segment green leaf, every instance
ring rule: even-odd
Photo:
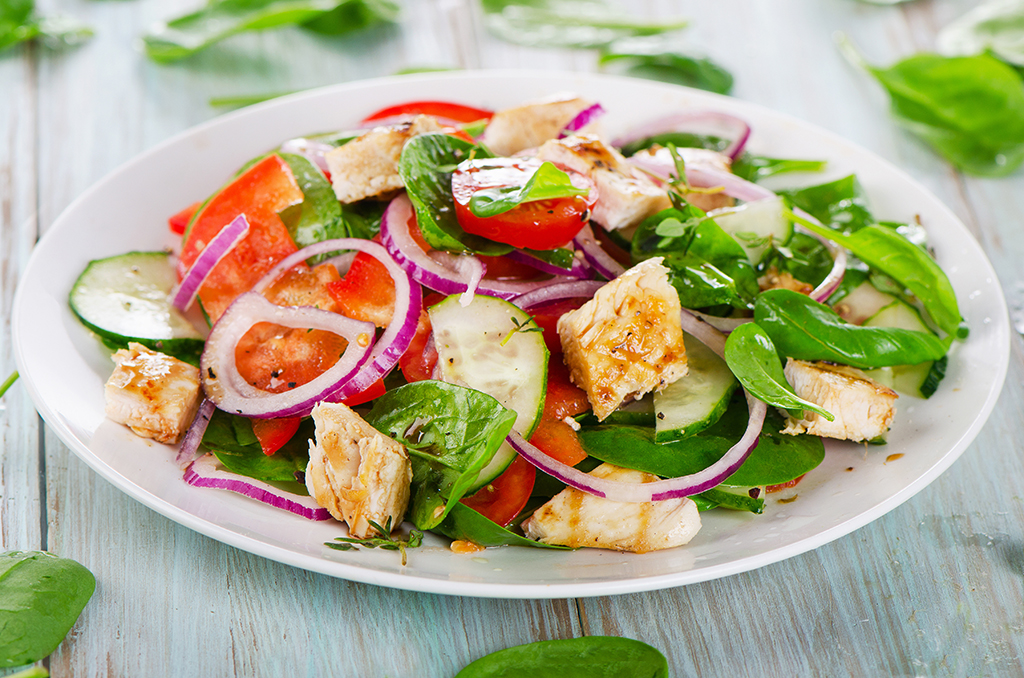
[[[823,360],[865,369],[889,366],[914,364],[941,359],[948,349],[949,344],[928,333],[894,328],[866,327],[849,324],[831,309],[799,293],[784,289],[764,291],[755,301],[754,320],[768,335],[781,355],[808,361]]]
[[[222,40],[239,33],[277,28],[284,26],[304,24],[317,31],[337,34],[360,29],[374,23],[394,20],[394,3],[376,0],[216,0],[195,12],[181,16],[162,24],[143,37],[147,55],[156,62],[171,62],[193,55]]]
[[[288,208],[280,214],[295,244],[300,248],[330,239],[347,237],[351,236],[343,221],[340,205],[329,182],[321,171],[303,156],[287,153],[280,153],[281,158],[288,164],[304,196],[303,203]],[[317,263],[329,254],[310,263]]]
[[[598,62],[599,67],[614,64],[624,67],[628,75],[697,88],[722,94],[729,94],[735,81],[731,73],[707,58],[690,55],[682,52],[667,41],[657,38],[632,38],[614,42],[603,50]]]
[[[409,453],[413,471],[413,480],[409,519],[420,529],[433,529],[440,524],[469,488],[503,442],[516,419],[516,414],[505,408],[494,398],[478,391],[438,381],[429,380],[409,384],[388,392],[376,400],[366,419],[373,427],[405,445]]]
[[[264,481],[287,485],[283,488],[301,495],[308,494],[303,485],[296,482],[296,472],[305,470],[308,463],[308,442],[314,435],[315,427],[311,419],[304,420],[293,438],[274,454],[269,456],[263,453],[261,445],[253,432],[251,419],[215,410],[202,440],[202,446],[213,452],[224,467],[230,472]]]
[[[497,524],[464,504],[456,502],[443,522],[434,528],[434,530],[454,540],[466,540],[482,546],[490,547],[507,545],[516,546],[563,549],[567,547],[550,545],[523,537]]]
[[[774,265],[779,271],[789,272],[796,279],[815,286],[821,283],[827,276],[835,263],[831,254],[826,246],[816,238],[801,232],[794,232],[787,244],[776,246],[766,262],[766,267]]]
[[[503,186],[484,189],[474,192],[469,204],[470,208],[474,215],[485,218],[499,215],[507,212],[524,203],[545,200],[588,195],[589,189],[575,187],[568,174],[545,160],[523,186]],[[487,170],[488,166],[485,162],[478,165],[481,170]]]
[[[513,250],[511,246],[466,233],[457,222],[451,184],[452,174],[459,163],[471,157],[486,158],[491,156],[481,147],[446,134],[423,134],[415,137],[405,144],[399,163],[399,171],[416,211],[418,225],[424,238],[433,249],[461,252],[469,251],[490,256],[506,254]]]
[[[803,210],[824,224],[848,234],[876,222],[868,206],[865,191],[854,174],[837,180],[800,189],[779,191],[779,195],[785,197],[790,204]]]
[[[485,13],[485,25],[490,32],[506,41],[530,46],[601,47],[623,37],[659,34],[678,30],[688,26],[685,20],[646,21],[638,19],[627,11],[614,9],[601,0],[480,0]]]
[[[780,174],[795,172],[819,172],[824,170],[827,165],[827,161],[773,158],[744,153],[732,163],[732,170],[735,175],[752,182],[757,182],[763,179]]]
[[[39,18],[35,13],[33,0],[6,0],[0,4],[0,51],[29,40],[39,37],[43,38],[48,45],[55,47],[78,44],[92,36],[94,31],[78,21],[62,15],[57,15]]]
[[[786,378],[775,347],[765,331],[754,323],[747,323],[740,326],[730,333],[726,341],[724,355],[729,368],[747,391],[755,397],[770,405],[791,411],[808,410],[818,413],[830,421],[834,421],[834,415],[814,403],[802,399],[793,390]]]
[[[456,678],[634,678],[669,678],[667,660],[657,649],[639,641],[618,637],[585,636],[579,638],[542,641],[514,647],[492,653],[474,661],[457,674]]]
[[[76,621],[95,590],[95,578],[87,569],[75,561],[44,552],[25,552],[14,551],[0,554],[0,669],[33,663],[44,658],[57,648]]]
[[[940,53],[951,56],[968,56],[987,52],[1013,66],[1024,67],[1024,3],[1020,0],[997,0],[981,4],[946,26],[937,37],[937,43]]]
[[[735,510],[745,511],[757,514],[762,514],[764,509],[764,499],[760,497],[755,498],[745,494],[739,494],[717,488],[713,488],[695,496],[713,505],[712,508],[720,507]]]

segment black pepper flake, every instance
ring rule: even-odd
[[[212,367],[208,367],[208,375],[210,379],[216,379],[216,375],[212,369]]]
[[[305,475],[304,471],[298,470],[293,474],[296,481],[301,484],[305,484]]]
[[[294,388],[297,386],[297,382],[289,382],[288,385],[289,388]]]
[[[448,364],[454,364],[454,358],[449,358],[448,362],[450,363]]]
[[[760,496],[762,490],[758,487],[754,487],[749,490],[748,493],[751,498],[756,499]]]
[[[657,418],[660,420],[664,420],[665,416],[666,415],[662,412],[658,412],[657,414]]]
[[[854,467],[847,467],[846,470],[848,472],[850,472],[854,470]]]
[[[550,214],[554,214],[554,210],[548,210],[549,215]]]
[[[590,212],[589,208],[585,210],[582,213],[579,221],[584,222],[588,220],[590,216]]]
[[[271,374],[272,378],[276,378],[275,379],[279,377],[280,373],[278,370],[275,370],[271,372]]]

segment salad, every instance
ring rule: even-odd
[[[183,235],[180,253],[134,252],[90,263],[71,292],[71,307],[117,354],[107,391],[108,415],[145,436],[176,444],[186,483],[233,490],[315,520],[345,520],[353,541],[384,540],[403,520],[453,539],[457,549],[506,544],[546,547],[596,546],[641,552],[684,544],[697,534],[704,509],[762,512],[766,493],[796,483],[823,460],[821,436],[879,443],[892,422],[896,397],[928,397],[939,386],[950,344],[963,335],[955,294],[927,251],[922,226],[875,221],[855,177],[776,194],[757,182],[776,173],[821,169],[818,162],[757,157],[744,151],[750,130],[743,121],[717,112],[691,111],[650,123],[616,140],[599,135],[601,107],[594,102],[565,98],[494,112],[443,102],[413,102],[371,115],[360,130],[292,140],[248,165],[206,200],[171,218],[170,227]]]

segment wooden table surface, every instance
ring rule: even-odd
[[[0,403],[3,549],[45,549],[83,562],[97,577],[97,591],[68,638],[47,661],[52,676],[453,676],[465,663],[494,650],[535,640],[599,634],[638,638],[663,650],[675,676],[1024,676],[1024,397],[1020,337],[1014,336],[1007,384],[988,424],[962,458],[930,487],[873,524],[809,553],[748,573],[677,589],[604,598],[526,601],[459,598],[392,590],[329,578],[253,556],[188,530],[130,499],[91,471],[40,420],[23,389],[16,386]],[[78,194],[122,163],[166,138],[221,113],[207,102],[212,97],[289,91],[388,74],[410,67],[487,68],[510,67],[594,71],[595,52],[518,47],[486,34],[478,6],[470,0],[406,0],[401,23],[339,40],[290,29],[234,38],[193,59],[165,67],[148,61],[137,48],[138,37],[152,22],[192,10],[199,0],[38,0],[42,13],[67,12],[95,26],[96,37],[82,47],[56,52],[34,44],[0,52],[0,376],[13,370],[9,320],[14,289],[35,241]],[[991,258],[1016,318],[1024,301],[1024,170],[1004,180],[963,177],[891,121],[885,97],[876,84],[844,63],[833,43],[833,32],[844,30],[873,62],[886,64],[916,51],[932,49],[937,30],[975,4],[970,0],[925,0],[888,8],[844,0],[720,0],[709,2],[638,0],[629,4],[648,17],[682,15],[693,20],[685,39],[734,72],[736,97],[764,104],[831,130],[891,160],[930,188],[966,223]]]

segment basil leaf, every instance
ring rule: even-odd
[[[413,468],[413,482],[410,506],[410,520],[420,529],[434,529],[440,524],[467,491],[504,441],[516,419],[516,414],[505,408],[494,398],[478,391],[442,382],[429,380],[409,384],[387,392],[376,400],[366,419],[374,428],[402,443],[407,448]]]
[[[1024,3],[1019,0],[997,0],[981,4],[946,26],[937,36],[937,45],[941,53],[952,56],[988,53],[1014,66],[1024,67]]]
[[[501,526],[460,502],[456,502],[444,520],[434,530],[454,540],[463,540],[487,547],[508,545],[517,546],[563,549],[567,547],[550,545],[523,537]]]
[[[918,298],[934,323],[950,337],[959,336],[962,319],[953,287],[945,273],[925,250],[910,242],[896,231],[886,227],[875,225],[867,226],[847,236],[800,218],[795,215],[790,215],[808,229],[833,241],[849,250],[863,262],[894,279]]]
[[[503,678],[513,676],[536,678],[657,678],[669,678],[667,659],[656,649],[639,641],[619,637],[585,636],[578,638],[541,641],[497,651],[474,661],[457,674],[455,678]]]
[[[826,225],[847,233],[856,231],[875,222],[867,203],[866,193],[854,174],[841,179],[800,189],[778,191],[792,205],[805,211]]]
[[[573,185],[568,174],[545,160],[523,186],[512,186],[488,188],[476,191],[471,198],[469,206],[474,215],[485,218],[499,215],[508,212],[521,204],[536,201],[588,195],[589,190],[579,188]],[[487,170],[485,163],[481,168]]]
[[[311,419],[304,420],[291,440],[272,455],[264,454],[261,445],[253,432],[251,419],[215,410],[204,435],[201,444],[213,453],[229,472],[269,482],[290,484],[283,488],[303,496],[308,493],[304,486],[296,481],[296,471],[304,472],[308,462],[308,440],[314,436],[315,426]]]
[[[421,134],[407,142],[400,157],[399,171],[416,211],[418,225],[424,238],[433,249],[461,252],[469,251],[490,256],[506,255],[513,247],[465,232],[457,222],[451,183],[452,175],[459,163],[471,156],[481,158],[491,157],[484,148],[446,134]]]
[[[43,552],[13,552],[0,553],[0,669],[33,663],[44,658],[57,648],[76,621],[95,590],[95,578],[85,567],[74,561]]]
[[[75,20],[59,15],[39,18],[35,13],[33,0],[8,0],[0,4],[0,51],[20,43],[40,37],[52,46],[73,45],[84,41],[93,35],[93,31],[88,27]]]
[[[728,335],[725,345],[724,356],[729,368],[747,391],[755,397],[770,405],[791,411],[809,410],[820,414],[829,421],[834,421],[834,416],[816,404],[800,398],[793,390],[784,374],[783,368],[773,343],[764,330],[752,322],[741,325]]]
[[[296,245],[301,248],[329,239],[348,237],[350,234],[342,221],[340,205],[329,182],[321,171],[303,156],[287,153],[279,153],[280,157],[287,163],[304,196],[303,203],[285,209],[280,215]],[[317,263],[328,255],[310,263]]]
[[[480,0],[485,14],[485,26],[491,33],[508,42],[531,46],[600,47],[620,38],[639,35],[651,35],[683,29],[687,24],[686,20],[646,21],[637,19],[627,11],[616,10],[601,0]]]
[[[215,0],[201,9],[173,19],[157,27],[143,38],[147,55],[156,62],[171,62],[193,55],[222,40],[240,33],[308,23],[313,30],[333,34],[362,29],[375,23],[393,21],[396,16],[394,3],[384,0]]]
[[[651,41],[648,37],[616,41],[603,50],[598,62],[599,67],[617,63],[625,67],[625,73],[634,77],[639,77],[697,88],[722,94],[729,94],[735,81],[732,74],[709,59],[685,54],[673,49],[663,41]]]
[[[754,313],[755,321],[768,335],[781,355],[803,360],[823,360],[865,369],[888,366],[915,364],[942,359],[948,349],[948,344],[931,334],[894,328],[866,327],[849,324],[831,309],[799,293],[784,289],[765,291],[756,299]]]

